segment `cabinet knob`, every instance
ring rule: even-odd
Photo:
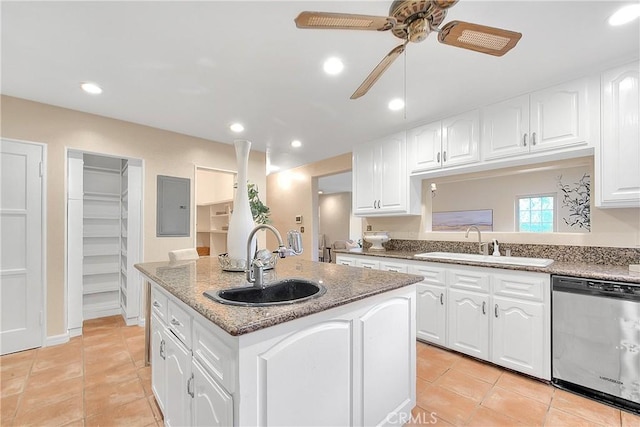
[[[499,307],[498,304],[495,304],[494,310],[494,314],[497,319],[498,317],[498,311]]]
[[[154,301],[153,303],[153,307],[160,308],[161,306],[161,305],[158,301]]]
[[[443,163],[447,161],[447,152],[445,151],[443,151]]]
[[[536,134],[534,131],[532,134],[532,145],[534,145],[535,147],[536,143]]]
[[[440,162],[441,153],[439,151],[437,154],[437,163],[441,163]]]
[[[160,346],[159,353],[162,358],[162,359],[166,360],[165,342],[164,339],[160,342]]]
[[[174,317],[172,317],[171,322],[172,325],[177,326],[182,326],[182,324],[179,320]]]
[[[440,301],[441,305],[444,305],[443,299],[443,295],[445,294],[441,293],[440,296]]]
[[[483,315],[486,314],[486,303],[487,302],[483,301],[482,306],[482,313]]]
[[[194,392],[193,384],[194,380],[194,374],[192,373],[190,378],[187,381],[187,394],[189,394],[191,398],[194,398],[195,393]]]
[[[523,146],[526,147],[527,145],[527,139],[528,135],[526,132],[523,136]]]

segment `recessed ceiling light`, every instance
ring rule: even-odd
[[[234,123],[229,126],[229,129],[234,132],[239,133],[244,131],[244,126],[240,123]]]
[[[101,94],[103,91],[101,87],[94,83],[89,82],[85,82],[80,85],[83,90],[87,93],[92,94]]]
[[[614,14],[609,17],[608,23],[613,26],[618,26],[623,25],[632,21],[640,16],[640,4],[632,4],[623,7],[617,10]]]
[[[403,109],[405,105],[404,100],[400,99],[401,98],[398,98],[391,100],[388,105],[388,108],[393,111],[397,111]]]
[[[318,190],[318,194],[323,194],[324,193],[323,190]]]
[[[326,73],[332,75],[336,75],[342,72],[344,68],[344,64],[339,58],[335,57],[329,57],[324,63],[323,68]]]
[[[301,147],[302,144],[300,140],[294,140],[291,142],[291,146],[295,148]]]

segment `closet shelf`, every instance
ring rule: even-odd
[[[88,172],[96,172],[101,173],[118,174],[118,176],[121,172],[120,169],[109,168],[105,167],[95,166],[84,164],[83,169]]]
[[[119,284],[117,283],[114,284],[108,283],[107,284],[93,285],[85,285],[83,291],[83,295],[98,294],[98,293],[119,291]]]
[[[114,214],[108,215],[110,214],[103,214],[97,215],[89,214],[85,214],[82,219],[97,220],[120,220],[121,216]]]
[[[83,199],[85,200],[102,201],[106,201],[119,202],[120,197],[121,197],[119,193],[117,193],[95,192],[85,191],[83,194]]]
[[[121,236],[119,234],[116,230],[116,232],[106,233],[89,233],[85,232],[82,237],[86,239],[89,238],[117,238]]]
[[[116,265],[107,265],[95,266],[89,269],[83,269],[83,276],[89,276],[107,274],[115,274],[119,273],[119,267],[116,263]]]
[[[99,256],[113,256],[120,255],[120,251],[117,249],[98,249],[92,250],[84,248],[83,253],[83,258]]]

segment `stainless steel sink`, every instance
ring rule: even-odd
[[[466,261],[484,263],[526,266],[539,267],[546,267],[550,265],[555,261],[551,259],[504,256],[497,257],[497,256],[463,253],[433,252],[414,255],[419,258],[438,260],[447,260]]]
[[[297,303],[321,296],[326,292],[326,288],[321,284],[308,280],[291,278],[293,279],[285,279],[268,284],[264,288],[248,287],[235,288],[218,291],[205,291],[204,295],[216,301],[224,304],[256,307]]]

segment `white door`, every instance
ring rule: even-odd
[[[411,155],[409,159],[411,172],[417,172],[441,168],[441,121],[428,124],[412,129],[407,132],[407,138],[410,149]]]
[[[406,166],[406,137],[404,132],[390,136],[384,139],[380,146],[380,156],[379,161],[380,169],[376,177],[379,179],[380,197],[378,204],[380,210],[389,212],[406,210],[407,179]]]
[[[192,362],[193,380],[193,426],[221,427],[233,425],[233,401],[231,396],[200,366],[198,362]]]
[[[416,304],[417,320],[417,329],[416,334],[418,338],[444,346],[446,346],[446,314],[445,303],[446,288],[422,283],[417,284],[417,300]]]
[[[488,300],[488,296],[456,289],[449,289],[448,295],[449,299],[447,313],[448,340],[450,348],[481,359],[487,360],[489,353],[489,322],[488,313],[489,307]]]
[[[377,150],[369,146],[363,146],[354,148],[353,155],[353,213],[355,214],[372,212],[376,209],[374,205],[377,201],[377,194],[374,183],[376,179],[375,163],[377,160],[376,154]]]
[[[44,149],[42,145],[5,140],[1,140],[0,192],[1,239],[0,260],[0,299],[1,303],[0,326],[0,355],[42,346],[43,342],[43,309],[44,289],[43,266],[43,229],[44,225],[43,202],[43,183],[41,174],[43,173]]]
[[[479,113],[477,109],[469,112],[457,115],[446,119],[442,121],[442,163],[444,167],[449,167],[457,165],[479,162]]]
[[[164,417],[165,425],[177,427],[191,425],[191,397],[187,388],[192,380],[188,380],[191,376],[191,354],[178,339],[174,336],[172,332],[164,330],[163,337],[165,344],[164,348],[165,360],[164,360],[166,372],[165,377],[166,396]],[[176,385],[175,388],[168,387],[169,384]]]
[[[483,148],[484,159],[492,159],[525,154],[529,152],[529,95],[522,95],[522,96],[483,108],[482,133],[481,139]]]

